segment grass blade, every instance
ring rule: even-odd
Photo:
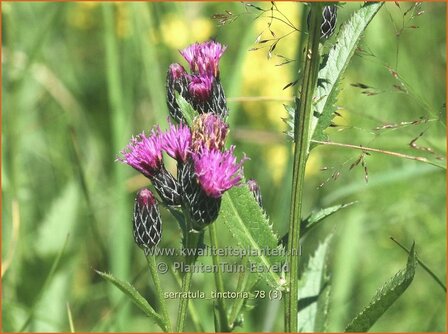
[[[149,304],[146,299],[142,297],[140,293],[128,282],[120,280],[109,274],[96,270],[95,270],[101,277],[115,285],[117,287],[131,299],[146,315],[157,323],[162,330],[166,331],[166,325],[163,320],[154,310]]]
[[[299,332],[323,332],[326,328],[328,309],[328,301],[330,288],[328,283],[329,279],[326,273],[326,262],[327,254],[332,236],[329,236],[319,245],[314,254],[310,259],[307,267],[299,283],[299,303],[308,300],[313,301],[309,304],[299,307],[298,320],[298,328]]]

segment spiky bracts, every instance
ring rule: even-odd
[[[330,37],[333,33],[335,29],[337,20],[337,5],[327,5],[329,6],[324,6],[322,10],[322,19],[323,19],[322,23],[320,27],[321,37],[326,39]],[[307,23],[309,28],[309,23],[310,15],[308,13],[307,19]]]
[[[142,189],[137,194],[134,205],[133,222],[133,233],[134,239],[137,245],[144,250],[147,256],[150,250],[150,249],[158,245],[161,238],[162,228],[162,224],[158,207],[158,205],[152,193],[147,189]]]
[[[332,35],[334,31],[336,26],[337,16],[337,5],[330,5],[324,7],[322,13],[323,21],[320,28],[321,30],[321,38],[328,38]]]

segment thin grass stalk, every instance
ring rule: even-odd
[[[288,249],[288,259],[287,286],[285,298],[285,332],[298,332],[298,285],[299,251],[300,227],[304,185],[304,179],[306,163],[308,157],[309,143],[308,135],[312,113],[312,98],[317,82],[317,78],[319,66],[319,51],[320,27],[322,19],[321,12],[321,4],[311,4],[310,22],[309,35],[306,50],[304,69],[303,74],[302,89],[300,93],[300,105],[297,106],[295,116],[295,146],[294,151],[293,174],[290,215]]]

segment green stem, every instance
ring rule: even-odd
[[[291,201],[289,231],[288,250],[288,259],[287,288],[285,298],[285,332],[298,332],[298,286],[299,248],[301,213],[303,199],[304,179],[305,170],[309,147],[309,130],[312,113],[312,98],[317,82],[317,77],[319,66],[319,51],[320,29],[322,18],[320,4],[311,4],[309,36],[306,49],[305,61],[303,75],[302,90],[300,94],[300,105],[297,106],[295,117],[295,143],[293,169],[293,177]]]
[[[171,324],[169,316],[166,305],[166,301],[163,297],[163,292],[161,288],[160,280],[159,275],[157,269],[156,260],[154,255],[150,255],[145,257],[146,258],[150,271],[154,284],[157,294],[157,302],[158,306],[162,313],[162,316],[164,320],[165,330],[167,332],[171,332]]]
[[[214,272],[215,283],[217,291],[221,293],[220,296],[224,291],[224,287],[219,257],[216,253],[216,251],[218,248],[218,244],[215,225],[211,224],[209,227],[209,233],[211,245],[213,249],[212,256],[213,264],[216,269]],[[219,315],[219,328],[214,328],[218,332],[231,332],[229,325],[223,298],[217,298],[217,304]]]
[[[242,309],[245,302],[245,299],[241,298],[237,298],[239,299],[236,299],[233,305],[230,313],[229,322],[233,328],[235,327],[235,323]],[[249,277],[249,273],[248,273],[247,269],[240,273],[238,280],[237,285],[236,291],[239,292],[248,291],[251,289],[247,289],[247,285]],[[242,261],[244,268],[248,267],[247,266],[248,261],[248,257],[246,256],[245,256]]]
[[[196,249],[201,238],[202,232],[198,232],[190,230],[184,234],[186,239],[185,246],[188,252],[186,255],[186,263],[187,267],[194,265],[197,257],[194,253],[193,249]],[[181,298],[179,303],[178,316],[176,328],[176,332],[183,332],[188,305],[189,299],[188,297],[184,298]],[[191,267],[184,275],[182,281],[182,295],[186,296],[190,290],[193,271]]]

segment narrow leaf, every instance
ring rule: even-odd
[[[337,205],[319,210],[318,211],[314,211],[306,218],[301,221],[301,238],[303,238],[306,234],[320,223],[326,218],[339,211],[340,210],[352,205],[357,202],[349,202],[351,203]],[[280,243],[286,247],[288,240],[288,232],[280,239]]]
[[[141,296],[141,294],[128,282],[120,280],[109,274],[95,270],[100,276],[113,284],[117,287],[131,299],[146,315],[157,323],[162,330],[166,331],[166,326],[163,321],[163,320],[154,310],[149,304],[145,298]]]
[[[319,245],[314,254],[309,261],[306,269],[299,283],[299,305],[298,320],[299,332],[321,332],[325,330],[327,321],[329,297],[329,278],[326,272],[326,262],[331,236],[326,238],[324,242]]]
[[[250,249],[251,254],[248,254],[249,262],[255,265],[263,271],[258,273],[268,284],[274,288],[280,288],[279,269],[284,261],[283,252],[283,248],[277,245],[278,238],[273,231],[267,217],[256,201],[253,195],[246,186],[233,188],[223,195],[220,213],[218,219],[215,223],[220,224],[225,224],[238,243],[238,245],[244,249]]]
[[[367,332],[375,323],[387,310],[401,295],[409,286],[414,278],[416,265],[416,254],[414,248],[415,244],[413,244],[410,251],[406,268],[401,270],[381,287],[371,301],[370,304],[349,323],[345,330],[347,332]]]
[[[188,126],[191,126],[194,119],[198,114],[196,110],[179,94],[175,91],[176,96],[176,100],[179,106],[186,121]]]
[[[309,232],[309,231],[315,227],[320,223],[326,218],[339,211],[340,210],[350,206],[357,202],[349,202],[351,203],[337,205],[322,209],[318,211],[314,211],[305,219],[301,223],[301,232],[302,236]]]
[[[383,4],[383,2],[376,2],[374,3],[367,3],[354,13],[350,19],[343,24],[334,47],[330,51],[326,65],[319,72],[319,80],[322,84],[317,87],[315,94],[315,100],[318,101],[315,105],[315,112],[310,124],[309,139],[322,140],[327,140],[324,131],[330,124],[336,110],[335,105],[338,93],[338,86],[362,36],[363,33],[372,19],[376,14]]]

